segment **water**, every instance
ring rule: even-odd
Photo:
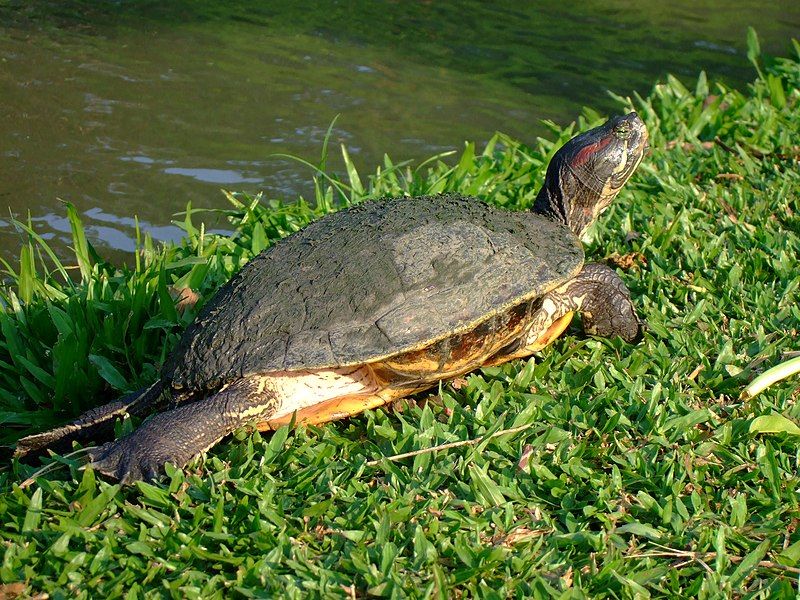
[[[567,124],[585,104],[609,112],[616,107],[605,91],[644,93],[669,71],[691,85],[700,70],[728,85],[742,87],[754,77],[743,48],[748,24],[758,29],[765,52],[788,54],[790,37],[800,35],[800,4],[794,1],[681,0],[667,4],[588,0],[579,10],[558,2],[375,2],[321,3],[312,9],[261,2],[202,3],[198,2],[149,3],[25,2],[18,7],[0,0],[0,206],[23,219],[29,214],[36,228],[63,253],[69,238],[61,200],[77,205],[92,241],[104,254],[123,261],[135,247],[135,218],[157,240],[178,240],[182,232],[170,222],[189,200],[196,209],[226,206],[220,189],[263,191],[267,197],[290,199],[309,194],[310,172],[299,164],[270,155],[290,152],[316,161],[326,129],[338,114],[332,141],[345,144],[362,170],[373,169],[387,152],[394,160],[420,160],[437,152],[460,148],[464,140],[486,141],[496,129],[526,141],[544,133],[543,118]],[[0,219],[0,258],[15,259],[22,237]]]

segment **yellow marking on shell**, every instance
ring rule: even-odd
[[[504,363],[510,360],[527,357],[536,352],[543,349],[559,337],[569,324],[575,312],[570,312],[553,321],[548,327],[543,330],[540,329],[529,333],[525,345],[511,353],[496,356],[485,363],[485,366],[493,366]]]
[[[265,395],[269,395],[269,401],[276,404],[277,408],[271,417],[258,424],[259,429],[273,429],[282,424],[290,422],[294,412],[299,415],[298,422],[322,422],[333,418],[314,419],[313,415],[322,410],[330,401],[350,397],[364,397],[378,392],[380,388],[372,371],[368,364],[357,368],[347,367],[336,369],[325,369],[314,371],[296,371],[271,373],[264,375],[259,383],[259,388]],[[306,415],[312,418],[307,421]],[[251,416],[259,416],[262,412]]]
[[[525,328],[526,320],[513,320],[514,311],[509,311],[509,316],[501,335],[490,326],[485,336],[471,337],[452,336],[451,341],[467,345],[454,348],[448,343],[434,343],[427,347],[356,367],[351,366],[313,371],[272,373],[265,376],[267,392],[276,396],[279,408],[272,417],[259,424],[259,429],[273,429],[289,422],[295,417],[297,423],[316,424],[356,414],[431,387],[441,380],[473,370],[484,364],[495,354],[519,336]],[[464,350],[463,355],[455,350]]]
[[[440,357],[432,352],[427,352],[423,350],[391,358],[381,362],[380,364],[389,369],[398,373],[433,373],[438,372],[440,364]]]
[[[297,372],[293,371],[266,374],[259,384],[259,390],[272,395],[279,407],[273,416],[258,424],[260,430],[274,429],[291,422],[293,418],[297,424],[317,424],[354,415],[431,387],[441,380],[471,371],[481,366],[498,364],[520,356],[526,356],[548,344],[564,330],[572,317],[572,312],[558,319],[551,318],[559,312],[557,304],[550,299],[544,299],[550,325],[542,331],[537,332],[535,342],[512,354],[498,354],[526,331],[531,322],[525,318],[514,319],[514,315],[524,317],[525,311],[509,311],[499,330],[489,327],[485,336],[470,338],[454,336],[450,340],[457,345],[453,349],[449,344],[432,344],[428,347],[360,366]],[[455,350],[466,350],[463,354]]]

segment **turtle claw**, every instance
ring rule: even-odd
[[[113,447],[116,442],[111,442],[88,451],[89,461],[88,466],[108,477],[115,479],[123,483],[127,483],[130,479],[130,468],[128,462],[119,452],[115,452]]]
[[[231,430],[221,423],[224,417],[221,413],[225,399],[224,395],[219,403],[209,400],[184,406],[153,416],[130,434],[89,451],[90,466],[106,476],[116,479],[125,484],[140,480],[155,480],[163,474],[165,462],[181,467],[194,457],[212,446]]]
[[[124,485],[139,480],[152,481],[158,478],[163,470],[163,464],[169,460],[151,452],[142,452],[132,435],[89,450],[89,466],[104,475],[117,480]]]

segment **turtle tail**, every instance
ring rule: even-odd
[[[150,386],[130,393],[108,404],[88,410],[72,422],[54,429],[22,438],[17,443],[14,455],[18,457],[40,454],[47,450],[62,452],[70,449],[73,441],[99,441],[99,439],[112,437],[115,419],[125,415],[140,416],[157,408],[164,395],[164,386],[161,379]]]

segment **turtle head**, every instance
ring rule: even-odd
[[[627,115],[614,117],[601,126],[585,132],[569,140],[553,157],[548,167],[544,184],[536,199],[533,210],[563,222],[579,237],[610,204],[640,162],[647,147],[648,134],[643,122],[634,111]]]

